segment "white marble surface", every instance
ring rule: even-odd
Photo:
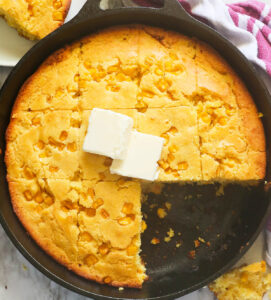
[[[50,280],[38,271],[21,255],[11,243],[0,225],[0,300],[80,300],[88,299],[63,288]],[[260,260],[262,259],[264,251],[264,238],[262,233],[247,254],[242,258],[238,264],[249,263]],[[214,299],[210,294],[207,289],[203,289],[199,292],[196,292],[184,297],[180,298],[180,300],[197,300]],[[10,70],[6,69],[0,68],[0,87],[5,74]],[[106,7],[108,0],[103,0],[104,7]],[[234,0],[223,0],[226,2],[234,2]],[[270,0],[263,0],[263,2],[270,3]],[[266,82],[269,86],[271,92],[271,87],[270,82]],[[114,2],[119,0],[110,0]]]

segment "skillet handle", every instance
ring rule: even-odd
[[[186,20],[197,22],[199,22],[186,12],[186,11],[179,2],[178,0],[164,0],[164,6],[161,8],[157,8],[154,10],[161,11],[163,14],[168,15],[174,17],[182,18]],[[106,14],[106,12],[100,8],[100,0],[87,0],[87,1],[76,16],[68,23],[76,23],[80,21],[88,18],[95,15],[100,14]],[[138,10],[142,9],[146,10],[147,9],[155,9],[153,8],[149,8],[135,7],[137,8],[132,8]],[[123,9],[127,9],[124,7],[120,8]]]
[[[103,11],[100,7],[100,0],[87,0],[77,15],[67,23],[76,23],[82,20],[86,19],[99,13],[103,12]]]
[[[164,0],[164,5],[161,9],[164,13],[170,16],[176,17],[180,18],[181,17],[186,20],[197,22],[196,18],[195,20],[190,14],[189,15],[186,11],[182,6],[178,0]]]

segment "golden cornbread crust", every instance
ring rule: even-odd
[[[110,28],[86,37],[55,52],[39,68],[22,86],[15,102],[6,136],[7,145],[5,155],[8,182],[14,211],[35,241],[50,255],[71,270],[86,278],[115,286],[123,286],[140,288],[146,279],[145,268],[140,259],[141,207],[141,182],[111,174],[109,170],[112,160],[106,157],[83,152],[82,147],[92,109],[96,107],[113,110],[133,118],[135,129],[141,132],[163,137],[165,141],[159,165],[159,182],[249,181],[263,179],[265,175],[266,160],[264,131],[255,104],[243,83],[229,66],[212,48],[197,40],[189,38],[178,33],[141,25],[130,25]]]
[[[17,29],[18,33],[27,38],[31,40],[35,40],[43,38],[50,33],[55,30],[63,24],[66,17],[70,8],[71,0],[25,0],[19,0],[15,1],[11,0],[0,0],[0,14],[7,22],[10,26]]]

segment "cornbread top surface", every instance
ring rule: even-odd
[[[71,0],[4,0],[0,0],[0,16],[3,16],[5,18],[9,25],[17,29],[19,33],[27,38],[32,40],[41,39],[62,25],[68,12],[70,6]]]
[[[178,33],[141,25],[110,28],[88,36],[53,53],[24,84],[17,97],[6,136],[7,142],[6,161],[10,191],[15,212],[35,240],[52,256],[70,269],[87,278],[117,286],[140,287],[146,278],[145,269],[139,258],[140,245],[141,217],[140,207],[141,191],[140,182],[109,173],[109,169],[112,162],[109,158],[83,152],[82,147],[88,125],[88,119],[92,109],[96,107],[112,110],[132,117],[137,131],[163,137],[165,141],[159,165],[159,181],[166,182],[256,180],[264,178],[266,161],[264,131],[255,105],[245,86],[228,64],[211,48],[200,41],[186,37]]]

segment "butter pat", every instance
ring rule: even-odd
[[[123,159],[125,156],[125,152],[126,152],[132,130],[133,124],[133,119],[125,115],[108,110],[94,108],[91,113],[89,120],[88,132],[85,138],[83,146],[83,150],[86,152],[102,155],[110,157],[114,159]]]
[[[133,130],[131,134],[127,150],[125,156],[122,160],[113,160],[110,170],[111,173],[129,177],[137,178],[146,180],[153,181],[158,178],[157,161],[160,159],[163,146],[164,140],[163,138],[147,134],[144,134]]]

